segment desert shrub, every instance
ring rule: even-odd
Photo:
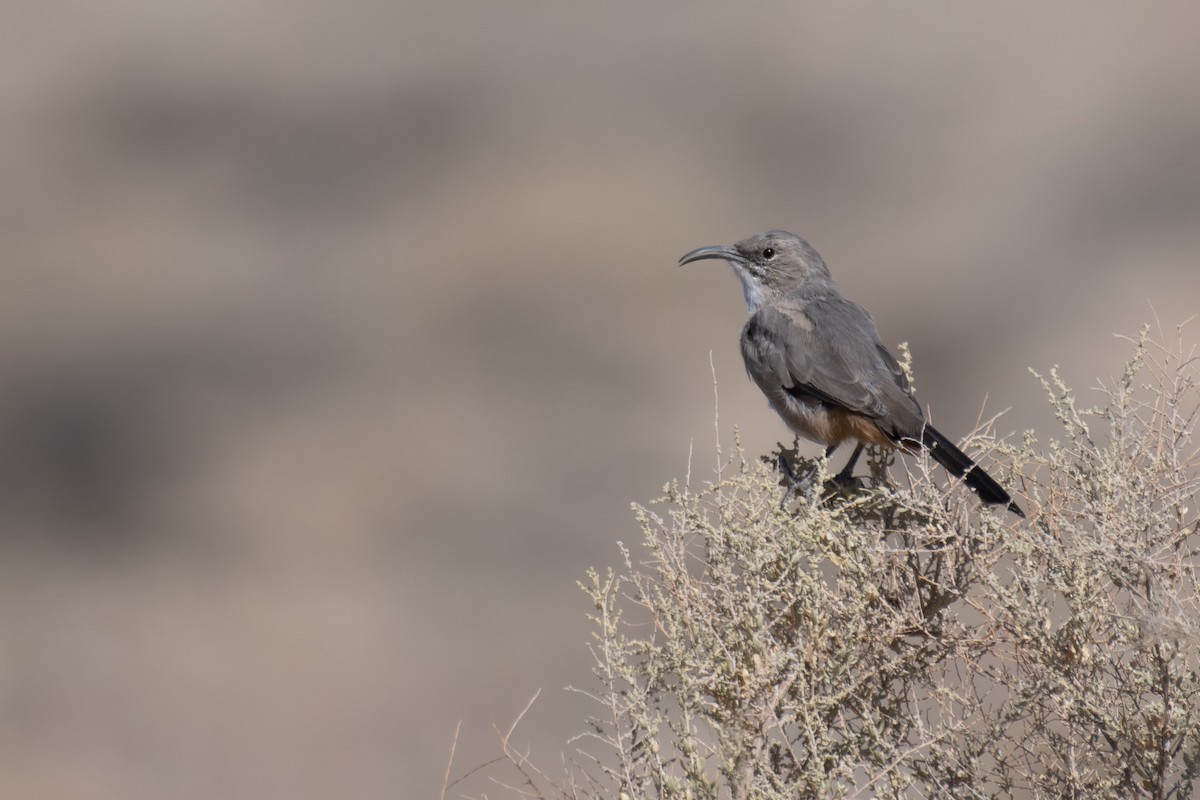
[[[561,776],[539,771],[503,737],[505,751],[519,778],[502,785],[526,797],[683,798],[912,797],[1190,798],[1200,767],[1200,585],[1197,581],[1198,514],[1196,353],[1141,333],[1121,376],[1097,388],[1098,405],[1085,408],[1055,370],[1041,380],[1062,429],[1043,445],[1030,431],[1017,443],[996,442],[985,423],[964,443],[1025,505],[1027,521],[979,502],[922,457],[900,459],[889,472],[883,455],[872,456],[871,475],[849,491],[830,487],[782,505],[776,457],[797,458],[794,448],[749,460],[737,446],[710,483],[674,482],[655,503],[634,507],[643,537],[637,548],[621,546],[619,566],[589,573],[582,586],[593,602],[595,683],[583,691],[595,701],[595,713]]]

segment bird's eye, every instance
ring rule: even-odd
[[[768,247],[763,249],[762,253],[762,257],[766,260],[772,259],[775,255],[775,251],[772,247]]]

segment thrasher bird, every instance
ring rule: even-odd
[[[844,441],[853,440],[857,445],[836,480],[847,482],[866,443],[912,451],[921,446],[955,478],[961,478],[985,503],[1002,504],[1022,518],[1024,514],[1005,489],[926,420],[901,367],[882,343],[870,312],[843,296],[819,254],[803,239],[789,232],[775,230],[747,238],[733,245],[702,247],[681,257],[680,265],[704,259],[727,260],[741,281],[750,317],[741,334],[741,349],[747,372],[767,397],[770,404],[796,434],[825,445],[827,459]]]

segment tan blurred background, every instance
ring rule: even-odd
[[[0,210],[4,251],[0,336],[0,796],[50,798],[436,797],[455,725],[462,719],[455,773],[496,755],[492,723],[507,725],[537,688],[545,690],[517,736],[552,768],[590,709],[561,687],[589,684],[587,603],[574,584],[587,567],[616,563],[615,541],[639,538],[628,508],[683,473],[694,441],[696,481],[715,463],[710,350],[720,385],[720,432],[727,448],[737,423],[752,454],[767,451],[784,432],[742,370],[735,342],[745,311],[736,279],[717,261],[677,269],[682,252],[778,226],[806,235],[825,256],[846,293],[874,311],[886,342],[911,342],[922,398],[947,434],[965,433],[980,411],[1010,408],[1000,432],[1053,424],[1028,368],[1060,363],[1081,388],[1119,369],[1126,348],[1112,337],[1158,315],[1168,328],[1200,310],[1200,6],[1137,4],[767,4],[735,10],[711,3],[289,3],[273,1],[52,3],[11,0],[0,23]]]

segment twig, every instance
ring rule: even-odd
[[[461,725],[461,718],[456,725],[449,757],[444,774],[439,800],[444,800],[446,792],[449,787],[449,778],[452,767]]]
[[[720,437],[719,422],[719,399],[717,379],[712,349],[709,352],[710,372],[712,376],[714,396],[714,422],[715,442],[717,458],[717,481],[721,482],[723,456]]]

